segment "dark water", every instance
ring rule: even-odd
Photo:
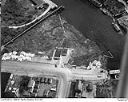
[[[77,29],[86,37],[87,37],[92,40],[97,42],[97,44],[102,50],[107,51],[105,50],[110,50],[113,55],[114,55],[114,59],[110,59],[109,62],[108,67],[112,69],[116,69],[120,66],[120,62],[123,50],[124,43],[125,39],[125,37],[118,34],[117,33],[113,28],[112,24],[112,19],[109,17],[103,14],[99,9],[94,6],[87,0],[51,0],[57,4],[65,6],[65,10],[63,11],[62,16],[66,18],[65,19]]]
[[[65,7],[65,9],[63,13],[62,14],[63,18],[64,16],[66,20],[81,32],[84,36],[89,38],[92,40],[96,41],[99,46],[102,50],[107,50],[109,49],[112,53],[114,55],[114,59],[109,59],[108,62],[108,68],[111,69],[116,69],[120,67],[120,61],[123,49],[125,37],[122,36],[117,34],[117,32],[115,32],[111,24],[112,23],[112,19],[109,17],[105,15],[97,8],[92,5],[86,0],[51,0],[53,1],[57,4],[66,6]],[[1,88],[1,94],[4,92],[8,79],[10,75],[10,73],[1,73],[1,83],[2,81]]]

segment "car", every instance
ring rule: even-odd
[[[101,75],[97,75],[98,78],[101,78],[103,76]]]
[[[50,84],[52,84],[52,79],[50,78],[49,77],[47,83]]]
[[[34,89],[39,89],[39,85],[37,84],[35,84]]]
[[[44,81],[44,77],[43,77],[41,78],[40,79],[40,83],[44,83],[45,79]]]
[[[34,89],[33,92],[33,93],[37,93],[38,91],[38,89]]]

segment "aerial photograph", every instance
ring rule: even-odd
[[[0,15],[1,24],[0,22],[1,30],[0,28],[1,36],[1,89],[1,98],[80,98],[84,99],[91,98],[128,98],[128,53],[128,0],[0,0]]]

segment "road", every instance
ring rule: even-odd
[[[112,23],[112,19],[109,17],[105,15],[97,8],[92,5],[91,4],[91,3],[86,0],[53,0],[51,1],[55,2],[58,6],[61,5],[65,6],[65,9],[63,13],[62,14],[63,17],[67,20],[69,24],[71,24],[77,29],[86,37],[96,42],[100,49],[107,53],[104,54],[108,54],[107,52],[108,50],[113,54],[114,58],[108,60],[108,69],[118,69],[120,66],[120,62],[123,50],[125,40],[125,36],[120,35],[115,32],[111,23]]]
[[[50,64],[38,63],[24,62],[20,63],[22,62],[12,61],[2,61],[1,66],[1,72],[7,72],[17,75],[26,76],[26,75],[31,77],[35,77],[40,76],[38,77],[44,76],[55,77],[59,78],[59,82],[58,86],[60,89],[58,90],[57,97],[59,97],[63,98],[67,96],[67,91],[69,91],[69,80],[71,80],[72,76],[71,76],[72,74],[70,70],[69,69],[61,68],[56,68],[54,64]]]
[[[56,7],[57,7],[57,5],[51,2],[48,1],[50,0],[46,1],[48,0],[44,0],[45,2],[49,4],[48,8],[40,15],[30,22],[19,26],[9,26],[9,28],[17,29],[20,28],[27,26],[35,22],[40,19],[50,11],[50,9],[52,9]]]
[[[112,67],[112,69],[118,69],[119,67],[122,54],[125,40],[125,37],[121,35],[117,34],[113,28],[111,22],[112,24],[112,19],[109,17],[105,15],[97,8],[92,5],[86,0],[51,0],[54,2],[58,5],[63,5],[65,8],[64,12],[62,14],[63,17],[71,24],[77,29],[86,37],[94,41],[96,41],[97,45],[99,45],[100,48],[105,51],[109,49],[114,56],[114,59],[110,59],[108,66],[108,67]]]
[[[71,70],[68,68],[56,68],[54,64],[37,63],[33,62],[34,63],[30,62],[25,62],[9,61],[2,61],[1,66],[1,72],[7,72],[17,75],[27,76],[25,75],[32,77],[36,77],[40,76],[38,77],[44,76],[55,77],[59,78],[59,83],[58,88],[59,86],[60,90],[58,90],[58,95],[56,96],[61,97],[67,97],[68,94],[70,89],[70,83],[68,82],[72,82],[70,81],[78,79],[83,80],[81,79],[86,80],[99,81],[103,79],[106,79],[106,74],[104,73],[100,74],[97,72],[89,70],[78,70],[74,69],[76,70]],[[97,77],[99,75],[102,77]]]

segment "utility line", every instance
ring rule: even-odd
[[[41,22],[45,20],[49,17],[56,13],[60,13],[64,8],[65,7],[61,6],[55,9],[55,10],[50,13],[49,13],[44,17],[42,18],[31,26],[25,30],[17,36],[12,39],[3,45],[1,47],[1,52],[4,48],[4,47],[15,41],[16,39],[23,35],[27,32],[33,28],[37,25],[41,23]]]

